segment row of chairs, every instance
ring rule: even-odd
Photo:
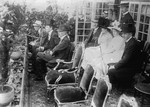
[[[77,107],[82,105],[83,107],[85,106],[81,104],[84,103],[88,101],[86,98],[82,98],[82,93],[80,93],[78,88],[75,87],[79,86],[78,85],[77,80],[79,75],[80,67],[81,69],[81,64],[84,52],[84,47],[77,47],[74,52],[73,58],[72,58],[73,60],[69,62],[65,62],[61,60],[57,60],[57,64],[54,68],[49,70],[49,71],[45,77],[45,79],[47,86],[47,94],[49,97],[49,92],[50,94],[52,90],[56,90],[54,92],[54,98],[56,102],[56,106],[61,107],[65,106],[66,107],[71,107],[71,104],[73,107]],[[92,101],[91,106],[95,107],[97,106],[93,104],[101,103],[101,107],[105,107],[105,102],[106,104],[107,99],[109,96],[111,88],[111,84],[104,78],[103,78],[99,80],[101,87],[102,88],[98,90],[102,90],[100,94],[102,95],[100,99],[101,99],[100,102],[96,102],[95,103],[94,100],[96,97],[91,99],[93,100]],[[62,87],[70,87],[70,90],[72,87],[72,89],[77,88],[76,89],[77,94],[78,92],[78,97],[76,101],[70,101],[68,102],[62,98],[63,94],[62,96],[59,95]],[[142,51],[141,61],[142,63],[141,72],[142,74],[145,69],[145,67],[147,63],[147,59],[149,55],[150,42],[146,42],[144,46],[144,43],[140,43],[142,44],[141,47],[144,47]],[[57,67],[62,63],[69,64],[73,65],[70,67],[65,69],[61,69],[57,70]],[[73,66],[76,64],[74,64],[75,56],[77,56],[79,53],[79,51],[77,50],[81,50],[82,51],[80,54],[80,59],[78,62],[77,66]],[[72,96],[68,96],[68,98],[70,97],[74,97]],[[65,90],[68,91],[69,94],[69,90]],[[83,48],[81,49],[78,48]],[[76,92],[75,94],[76,97]],[[67,89],[69,88],[65,88]],[[135,88],[136,90],[136,87]],[[61,100],[62,99],[64,100]]]

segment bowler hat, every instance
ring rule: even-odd
[[[59,32],[66,31],[68,30],[66,25],[62,24],[64,25],[60,25],[57,31]]]
[[[121,28],[123,33],[134,33],[135,31],[135,25],[133,24],[124,24],[124,26],[123,24]]]

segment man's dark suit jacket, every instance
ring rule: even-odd
[[[140,43],[134,38],[132,38],[126,43],[124,52],[121,60],[115,65],[115,69],[111,69],[108,71],[109,79],[110,77],[110,82],[113,81],[114,78],[121,82],[122,81],[130,81],[132,79],[136,72],[138,72],[140,69],[139,63],[140,57],[139,59],[141,52]]]
[[[57,46],[56,45],[52,51],[54,53],[51,55],[55,57],[53,58],[60,59],[67,60],[70,53],[71,43],[70,42],[70,38],[69,40],[68,36],[66,36],[63,38],[64,39],[60,41],[60,42]]]
[[[50,40],[48,40],[48,38],[49,34],[45,39],[45,43],[46,42],[43,47],[44,47],[44,51],[48,49],[52,50],[57,44],[58,46],[58,44],[60,40],[58,36],[58,32],[56,31],[52,31]]]
[[[85,41],[85,47],[92,46],[97,46],[98,44],[98,38],[101,32],[101,28],[99,27],[94,34],[94,29],[92,29],[88,37]]]
[[[134,26],[135,23],[132,17],[129,12],[127,13],[126,14],[122,16],[120,23],[121,23],[121,27],[122,29],[123,25],[129,24],[133,24]]]

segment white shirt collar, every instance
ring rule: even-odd
[[[126,44],[132,37],[132,36],[126,40]]]

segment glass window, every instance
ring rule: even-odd
[[[140,20],[140,22],[144,22],[144,15],[141,15]]]
[[[141,13],[144,14],[146,14],[146,5],[142,5]]]
[[[133,15],[135,14],[130,12],[131,16],[134,17]]]
[[[97,17],[96,15],[94,19],[97,20],[99,19],[100,15],[97,15]]]
[[[103,8],[108,8],[108,4],[106,3],[104,3],[103,6]]]
[[[145,33],[148,33],[148,29],[149,25],[145,25],[144,30]]]
[[[78,35],[83,35],[83,30],[78,30]]]
[[[91,23],[85,23],[85,28],[91,28]]]
[[[142,40],[142,33],[138,33],[138,40]]]
[[[86,15],[91,15],[91,9],[86,9]]]
[[[134,12],[134,4],[131,4],[130,11],[133,12]]]
[[[147,34],[144,34],[143,37],[143,41],[146,41],[147,39]]]
[[[99,8],[102,8],[102,3],[99,3]]]
[[[145,23],[149,24],[150,17],[148,16],[146,16]]]
[[[145,13],[150,15],[150,5],[148,5],[147,8],[147,13]]]
[[[96,9],[96,15],[101,15],[102,10],[100,9]]]
[[[91,30],[85,30],[85,35],[89,35],[90,31]]]
[[[84,42],[87,38],[87,36],[84,36]]]
[[[143,31],[143,24],[140,24],[139,29],[139,31]]]
[[[83,28],[84,27],[84,23],[78,23],[78,28]]]
[[[83,36],[78,36],[78,41],[81,41],[79,42],[83,41]]]
[[[138,12],[138,4],[135,4],[135,12]]]
[[[91,8],[91,3],[90,2],[86,4],[86,8]]]
[[[86,22],[91,22],[91,16],[86,16]]]
[[[137,21],[137,13],[135,13],[134,16],[134,20]]]

